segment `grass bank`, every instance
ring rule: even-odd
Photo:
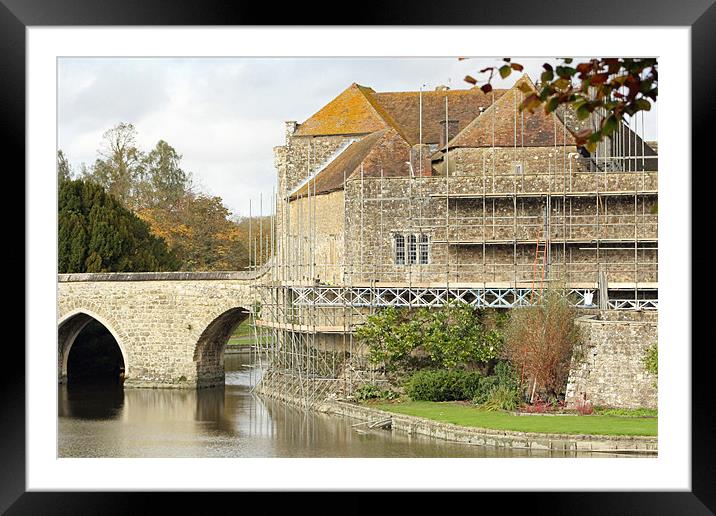
[[[505,412],[491,412],[482,410],[477,407],[461,403],[447,402],[404,401],[396,403],[371,403],[367,406],[394,413],[408,415],[470,427],[526,432],[596,435],[657,436],[658,421],[657,417],[630,417],[607,415],[574,416],[570,415],[524,415],[520,416]]]
[[[238,326],[227,342],[227,346],[251,346],[255,341],[253,329],[248,318]]]

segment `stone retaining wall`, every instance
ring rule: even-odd
[[[577,357],[573,362],[566,391],[566,400],[569,405],[586,397],[593,405],[624,408],[657,407],[657,397],[656,378],[646,371],[643,361],[647,348],[657,342],[657,312],[611,311],[603,311],[596,315],[586,316],[578,319],[577,323],[582,332],[584,342],[581,357]]]

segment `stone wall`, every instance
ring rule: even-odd
[[[657,342],[657,312],[603,311],[595,316],[586,316],[578,319],[578,325],[582,332],[584,340],[583,351],[579,360],[573,361],[566,392],[567,403],[572,404],[584,396],[596,406],[631,408],[645,407],[657,408],[657,391],[654,378],[644,367],[643,358],[648,347]]]
[[[331,193],[297,199],[290,202],[286,224],[287,230],[283,237],[283,243],[279,249],[277,262],[286,270],[279,273],[279,278],[294,281],[309,281],[316,279],[323,283],[336,284],[343,280],[344,246],[344,191],[336,191]]]
[[[223,349],[233,328],[249,315],[253,299],[251,285],[264,271],[254,274],[233,272],[201,273],[148,273],[64,274],[59,276],[58,293],[58,380],[65,381],[67,373],[67,358],[75,338],[85,324],[93,318],[105,326],[115,338],[123,356],[126,376],[125,385],[129,387],[172,387],[187,388],[220,384],[224,380]]]

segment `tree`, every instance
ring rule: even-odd
[[[57,168],[58,178],[60,182],[66,180],[70,180],[72,175],[71,168],[67,159],[62,150],[57,150]]]
[[[241,270],[248,264],[248,251],[237,224],[229,220],[230,211],[223,205],[222,198],[188,193],[176,201],[172,209],[161,206],[139,210],[138,215],[150,225],[153,233],[165,239],[169,246],[181,261],[183,270]]]
[[[520,374],[521,382],[529,378],[532,396],[536,393],[545,393],[557,396],[564,393],[573,352],[580,339],[579,330],[575,323],[576,313],[559,291],[550,289],[546,291],[540,304],[533,306],[514,308],[506,328],[504,355]]]
[[[190,174],[181,167],[182,156],[166,141],[160,140],[148,153],[139,149],[136,142],[137,132],[132,123],[120,123],[104,133],[96,161],[90,170],[84,170],[81,176],[101,186],[125,207],[135,212],[150,228],[152,233],[164,240],[179,261],[181,270],[240,270],[248,266],[249,248],[247,226],[243,220],[241,224],[230,219],[230,213],[220,197],[207,196],[194,191]],[[85,258],[92,267],[101,267],[100,253]],[[269,235],[270,218],[265,217],[264,234]],[[104,238],[100,238],[104,246],[109,244]],[[103,232],[104,225],[96,231]]]
[[[180,167],[182,156],[177,153],[175,149],[164,140],[160,140],[152,150],[145,157],[144,165],[145,183],[137,186],[137,190],[144,193],[143,198],[136,203],[139,207],[162,206],[170,208],[180,199],[191,190],[191,176]]]
[[[83,272],[130,272],[176,270],[178,263],[177,259],[168,249],[164,241],[151,234],[148,225],[123,206],[100,186],[87,180],[61,181],[59,190],[58,237],[58,269],[60,273]]]
[[[104,188],[109,193],[126,206],[133,206],[132,198],[136,191],[136,185],[144,179],[144,155],[136,146],[136,129],[132,124],[123,122],[110,129],[103,134],[103,140],[94,164],[90,170],[87,178]]]
[[[617,130],[626,115],[632,116],[641,111],[649,111],[658,97],[658,61],[653,58],[595,58],[573,65],[573,58],[562,58],[560,66],[544,63],[537,94],[527,85],[521,85],[526,96],[520,106],[520,110],[532,111],[543,105],[546,113],[554,112],[561,106],[572,109],[579,120],[585,120],[596,113],[602,115],[597,129],[585,127],[575,135],[578,145],[586,147],[590,152],[594,152],[597,143],[610,136]],[[491,81],[496,72],[504,79],[516,71],[521,72],[524,68],[521,64],[512,62],[510,58],[504,58],[504,64],[499,67],[487,67],[479,71],[490,75],[481,88],[486,94],[492,90]],[[472,84],[478,84],[478,80],[469,75],[464,80]]]

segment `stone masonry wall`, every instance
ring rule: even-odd
[[[283,236],[283,245],[279,250],[277,263],[285,266],[285,275],[279,270],[279,278],[294,281],[310,281],[316,279],[323,283],[337,284],[343,280],[344,224],[344,191],[336,191],[331,193],[297,199],[290,202],[287,220],[287,232]]]
[[[644,369],[643,358],[647,348],[657,342],[657,312],[603,311],[597,316],[589,316],[578,319],[578,324],[583,334],[584,342],[583,355],[581,360],[573,362],[566,391],[566,401],[570,405],[584,396],[596,406],[621,407],[619,408],[657,407],[657,391],[654,377]]]

